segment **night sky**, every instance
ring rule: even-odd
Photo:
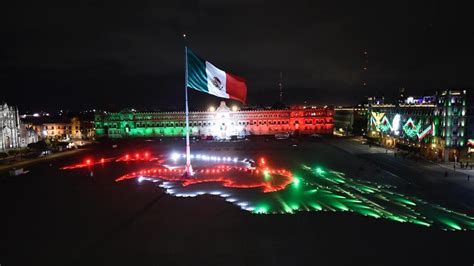
[[[119,109],[123,107],[177,109],[183,109],[184,50],[182,33],[186,32],[189,38],[188,45],[198,54],[223,69],[247,79],[249,105],[271,105],[277,101],[279,71],[283,72],[285,92],[284,103],[353,104],[362,101],[365,96],[375,94],[389,96],[397,94],[398,88],[403,87],[413,94],[428,94],[443,88],[472,88],[474,84],[474,29],[469,7],[450,1],[359,1],[262,1],[256,0],[224,1],[220,0],[204,1],[110,1],[101,3],[82,1],[70,6],[70,1],[38,1],[26,0],[3,6],[0,12],[0,25],[2,36],[0,44],[0,85],[2,93],[0,100],[20,107],[20,111],[88,108]],[[190,97],[192,109],[200,109],[220,99],[192,91]],[[369,58],[368,71],[363,71],[365,50]]]

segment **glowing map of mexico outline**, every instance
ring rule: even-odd
[[[431,204],[421,199],[404,195],[396,191],[396,187],[360,180],[345,177],[344,173],[318,167],[310,167],[304,164],[294,171],[272,168],[262,157],[255,168],[244,167],[240,158],[199,155],[193,156],[195,161],[201,161],[204,166],[196,166],[197,177],[187,178],[181,177],[182,167],[176,166],[178,160],[182,159],[185,155],[172,156],[168,159],[162,159],[152,156],[148,153],[140,154],[131,155],[125,155],[116,159],[112,158],[102,158],[96,162],[88,158],[84,163],[62,167],[63,171],[81,168],[87,168],[91,169],[96,165],[111,163],[132,162],[132,163],[151,162],[158,165],[123,175],[117,178],[117,182],[134,179],[156,183],[169,194],[178,197],[193,197],[206,194],[219,196],[247,211],[257,214],[289,214],[301,211],[334,211],[351,212],[375,218],[382,218],[398,222],[438,228],[445,230],[474,230],[474,218],[462,213],[453,211],[435,204]]]

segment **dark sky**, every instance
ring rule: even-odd
[[[405,87],[413,94],[431,93],[442,88],[472,88],[474,84],[474,24],[468,6],[462,6],[453,1],[280,1],[241,0],[237,1],[212,0],[208,1],[111,1],[99,3],[95,1],[79,1],[73,6],[70,1],[39,1],[27,0],[1,7],[0,16],[1,41],[0,46],[0,85],[2,93],[1,101],[20,106],[21,110],[65,108],[120,108],[125,107],[150,108],[157,107],[181,109],[183,104],[183,70],[184,61],[182,35],[185,31],[189,37],[188,44],[196,53],[223,69],[248,79],[248,104],[273,104],[278,98],[277,84],[279,72],[283,71],[286,103],[344,104],[356,103],[368,94],[395,95],[399,87]],[[200,108],[220,100],[214,97],[192,92],[190,98],[193,108]],[[367,72],[362,71],[364,49],[369,52],[369,68]],[[368,83],[367,87],[361,86],[365,79]]]

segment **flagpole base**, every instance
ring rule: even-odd
[[[192,177],[194,174],[191,164],[188,165],[188,163],[185,167],[184,174],[183,172],[183,177]]]

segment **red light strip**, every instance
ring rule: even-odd
[[[132,155],[128,154],[122,156],[117,159],[116,158],[116,162],[120,162],[125,161],[125,162],[130,161],[148,161],[150,162],[155,161],[159,161],[159,158],[151,156],[152,155],[148,152],[147,152],[140,154],[141,153],[136,153]]]
[[[115,160],[115,162],[139,161],[143,161],[152,162],[156,161],[160,163],[164,162],[161,158],[161,160],[157,157],[152,157],[150,152],[145,152],[141,154],[140,153],[136,153],[132,156],[128,154],[125,155]],[[108,163],[113,161],[115,159],[111,158],[102,158],[98,160],[100,161],[94,161],[90,158],[86,158],[83,163],[80,163],[72,165],[65,166],[59,169],[63,170],[67,170],[83,168],[92,166],[94,165]]]
[[[293,182],[293,175],[289,171],[282,169],[272,169],[266,166],[267,163],[265,158],[259,158],[260,167],[254,170],[244,167],[240,167],[233,165],[222,164],[212,167],[195,169],[196,176],[191,178],[181,176],[184,169],[180,168],[169,169],[164,167],[152,168],[130,173],[122,176],[116,179],[117,182],[129,179],[137,178],[141,176],[145,176],[149,178],[156,178],[171,181],[181,182],[182,186],[189,186],[201,183],[220,182],[224,187],[237,188],[262,188],[262,192],[272,192],[284,189],[285,187]],[[142,154],[136,153],[132,155],[127,154],[115,160],[115,162],[140,161],[149,162],[154,161],[163,162],[156,157],[152,157],[150,153],[146,152]],[[68,170],[89,167],[114,161],[114,158],[102,158],[96,161],[90,158],[86,158],[83,163],[62,167],[61,170]],[[268,174],[272,175],[269,179]]]
[[[262,188],[263,192],[273,192],[281,190],[293,182],[293,175],[288,171],[283,169],[279,170],[271,169],[267,167],[263,170],[251,170],[246,168],[226,166],[219,166],[214,168],[196,169],[197,176],[192,178],[180,176],[184,169],[180,168],[171,169],[163,168],[152,168],[130,173],[122,176],[116,179],[117,182],[129,179],[137,178],[141,176],[145,176],[148,178],[155,178],[170,181],[180,181],[183,187],[203,183],[218,182],[222,183],[224,187],[249,189],[254,188]],[[265,173],[274,175],[269,179],[265,177]],[[224,174],[229,174],[229,177],[221,175]],[[247,174],[242,175],[242,171]]]
[[[59,169],[64,170],[69,170],[83,168],[90,167],[95,165],[108,163],[113,161],[113,158],[102,158],[97,161],[93,161],[93,159],[85,159],[83,163],[76,164],[72,165],[65,166]]]

